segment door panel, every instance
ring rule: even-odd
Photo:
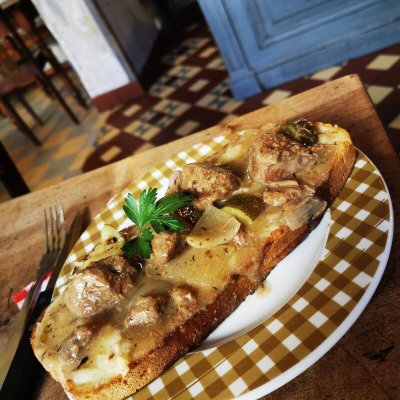
[[[293,0],[283,2],[271,0],[198,0],[222,53],[229,53],[229,46],[240,48],[243,68],[258,81],[259,91],[266,87],[272,87],[289,79],[313,72],[323,67],[352,58],[400,41],[400,2],[396,0],[349,0],[345,1],[311,0]],[[231,34],[227,36],[227,29],[224,30],[224,38],[220,37],[219,33],[214,31],[221,18],[227,20]],[[239,98],[243,96],[232,85],[232,90]],[[299,64],[297,76],[294,67],[297,59]]]

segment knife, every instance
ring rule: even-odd
[[[22,321],[18,321],[18,316],[13,330],[2,356],[2,368],[0,372],[0,386],[2,383],[0,394],[1,400],[14,399],[28,399],[32,398],[39,380],[44,370],[34,354],[30,342],[30,338],[33,326],[45,308],[50,304],[56,281],[72,247],[78,239],[82,231],[83,218],[81,212],[75,216],[67,235],[64,245],[57,259],[45,291],[40,293],[35,304],[32,304],[26,324]],[[23,329],[23,333],[19,341],[17,340],[21,333]]]

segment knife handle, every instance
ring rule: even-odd
[[[40,293],[37,302],[28,319],[25,328],[14,357],[0,392],[0,398],[3,400],[18,400],[33,399],[37,386],[43,374],[44,370],[34,354],[30,342],[31,335],[33,326],[43,311],[50,303],[53,290],[49,289]]]

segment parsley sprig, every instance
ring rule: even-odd
[[[144,259],[150,258],[153,235],[152,231],[159,233],[163,231],[182,232],[184,227],[177,217],[167,215],[180,208],[191,204],[192,197],[178,193],[174,193],[166,196],[157,201],[157,189],[153,188],[148,188],[140,193],[139,202],[134,199],[130,192],[126,197],[123,209],[128,218],[135,223],[139,230],[139,236],[125,243],[122,249],[128,258],[137,255]]]

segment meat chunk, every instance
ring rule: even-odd
[[[195,225],[200,218],[202,214],[202,211],[201,211],[193,206],[194,205],[190,205],[188,206],[183,207],[179,208],[176,212],[176,215],[182,220],[186,222],[190,229]]]
[[[293,180],[282,180],[284,181],[269,182],[266,189],[263,194],[263,198],[266,203],[271,206],[280,207],[297,203],[305,199],[308,199],[315,194],[315,190],[311,187],[307,185],[300,185],[297,181]]]
[[[126,241],[128,241],[140,236],[140,232],[139,228],[135,225],[132,225],[120,231],[121,234],[125,240]]]
[[[148,295],[146,296],[139,296],[134,303],[127,313],[124,322],[126,329],[135,326],[148,325],[156,323],[159,319],[161,315],[162,310],[165,304],[165,296],[154,296]]]
[[[90,266],[99,266],[104,267],[111,270],[113,272],[120,274],[129,273],[133,273],[132,267],[128,260],[123,257],[118,255],[113,255],[115,256],[109,256],[105,258],[91,263]]]
[[[184,249],[185,243],[183,235],[177,232],[162,232],[155,235],[151,243],[153,254],[152,259],[156,264],[160,265],[164,265],[177,255]]]
[[[198,302],[192,291],[187,288],[183,287],[177,287],[172,289],[170,294],[173,302],[178,311],[179,316],[184,319],[188,318],[196,309],[198,305]]]
[[[69,368],[73,369],[79,366],[84,356],[83,349],[89,342],[92,336],[93,332],[92,328],[86,325],[82,325],[75,328],[73,332],[62,344],[58,350],[58,356],[62,359],[64,364]]]
[[[112,308],[118,304],[122,298],[133,290],[135,286],[135,277],[137,272],[122,256],[111,256],[104,259],[92,263],[85,269],[73,275],[64,294],[66,299],[66,303],[71,312],[78,316],[82,316],[86,318],[103,312]]]
[[[195,163],[184,166],[180,179],[180,187],[182,191],[195,194],[198,198],[193,203],[197,208],[204,209],[215,201],[226,197],[233,191],[240,186],[240,179],[227,169],[207,163]]]
[[[294,202],[300,199],[303,192],[298,182],[294,180],[285,180],[283,181],[271,182],[266,189],[263,194],[264,201],[269,205],[277,207],[281,206],[287,203]]]
[[[253,145],[249,152],[249,161],[248,172],[251,178],[259,182],[266,182],[279,180],[283,179],[292,178],[293,174],[296,170],[298,156],[302,151],[303,146],[278,133],[262,135]]]
[[[110,256],[98,261],[96,261],[90,264],[92,267],[96,266],[104,269],[107,271],[111,271],[112,275],[109,275],[113,284],[113,287],[116,292],[121,294],[124,296],[132,292],[135,287],[135,279],[137,275],[137,271],[124,257],[117,255],[113,256]]]
[[[335,146],[331,145],[323,145],[317,144],[310,146],[304,146],[292,140],[280,133],[263,134],[253,145],[249,152],[249,157],[248,172],[250,177],[256,181],[264,183],[290,179],[295,179],[303,183],[313,187],[319,186],[328,176],[330,170],[335,158],[336,152]]]

